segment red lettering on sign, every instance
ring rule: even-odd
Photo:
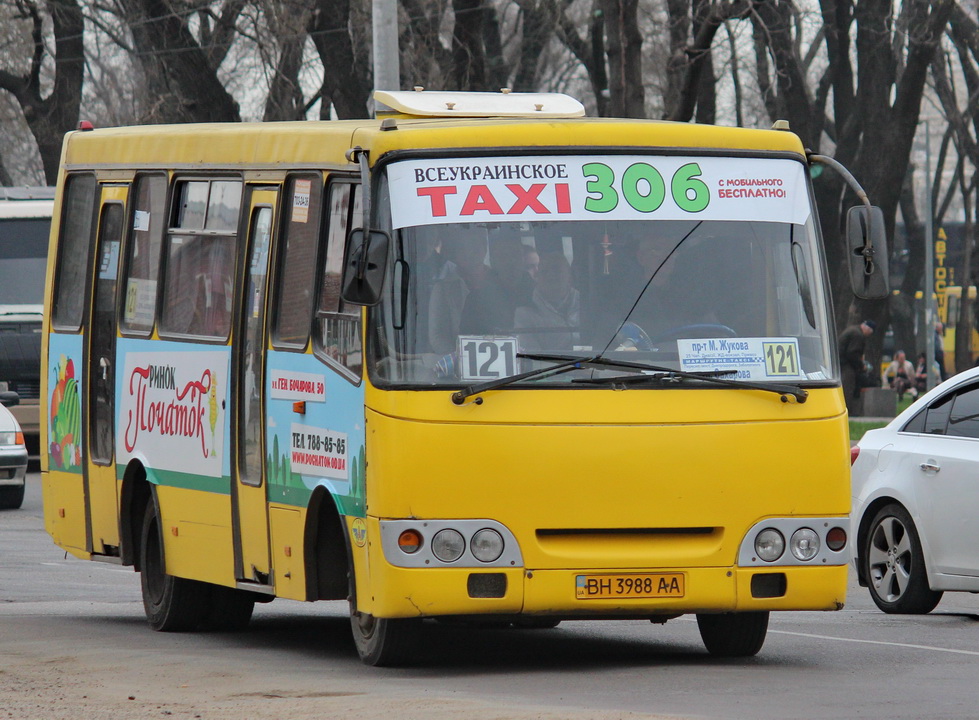
[[[479,211],[486,211],[494,215],[499,215],[504,214],[504,212],[488,187],[484,185],[474,185],[470,189],[466,199],[460,212],[460,215],[472,215]]]
[[[431,187],[417,188],[417,196],[430,198],[432,214],[433,217],[445,217],[447,213],[446,210],[446,196],[456,194],[457,190],[455,186],[441,186],[437,187]]]
[[[569,189],[569,185],[565,183],[559,183],[555,185],[555,191],[557,203],[557,212],[560,214],[567,214],[571,213],[571,206]]]
[[[516,200],[506,214],[521,214],[524,210],[529,208],[533,212],[540,214],[550,214],[550,212],[539,199],[540,194],[546,186],[544,183],[530,185],[530,187],[525,189],[521,185],[513,184],[507,184],[506,187],[516,196]]]
[[[174,400],[146,402],[146,381],[150,374],[151,367],[136,367],[132,372],[129,383],[129,394],[136,399],[135,408],[128,411],[128,422],[124,436],[125,447],[129,453],[135,448],[140,433],[144,431],[162,436],[175,436],[200,439],[202,456],[206,458],[210,455],[204,431],[204,420],[205,414],[204,401],[210,390],[212,380],[210,370],[204,370],[200,381],[189,381],[182,390],[174,391]]]

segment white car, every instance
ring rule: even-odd
[[[928,613],[937,605],[945,591],[979,592],[979,367],[957,374],[927,393],[883,428],[868,431],[852,450],[852,527],[856,528],[854,559],[860,585],[867,586],[876,605],[886,613]]]
[[[0,392],[0,509],[15,509],[21,507],[24,496],[26,471],[28,460],[28,456],[23,433],[17,421],[7,407],[18,403],[18,394],[11,392]]]

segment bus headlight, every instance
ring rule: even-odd
[[[453,529],[446,528],[436,533],[432,540],[432,551],[435,556],[443,562],[449,563],[454,562],[460,558],[465,550],[466,545],[465,540],[461,533]]]
[[[790,550],[793,556],[799,560],[804,561],[810,560],[818,554],[820,547],[820,542],[817,533],[811,529],[807,528],[801,528],[793,533],[790,539]]]
[[[759,558],[766,562],[773,562],[782,556],[785,548],[785,541],[783,535],[777,530],[772,528],[768,528],[763,530],[756,536],[754,544],[755,552]]]
[[[471,552],[479,561],[487,563],[494,562],[502,555],[504,547],[504,542],[502,536],[495,530],[489,528],[485,528],[476,532],[473,536],[470,544]]]

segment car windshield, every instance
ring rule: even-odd
[[[371,372],[380,386],[449,387],[517,375],[554,364],[554,360],[527,355],[614,359],[692,373],[720,373],[733,380],[801,383],[832,380],[835,374],[828,338],[829,321],[815,227],[810,213],[802,221],[738,219],[720,214],[702,217],[555,220],[548,217],[517,221],[440,222],[398,226],[398,203],[388,197],[389,185],[381,183],[380,224],[391,229],[394,240],[382,303],[371,311]],[[554,373],[531,374],[513,387],[595,387],[582,379],[621,375],[629,370],[592,363]],[[663,383],[629,383],[634,387],[664,387]]]

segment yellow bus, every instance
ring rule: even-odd
[[[641,618],[657,623],[694,613],[707,651],[723,656],[751,656],[763,647],[770,610],[839,610],[846,599],[849,524],[849,441],[821,242],[804,148],[793,133],[584,117],[580,103],[562,94],[377,92],[391,111],[373,119],[329,122],[160,126],[79,130],[65,139],[50,250],[44,332],[43,486],[46,529],[73,556],[135,567],[150,627],[165,631],[245,627],[257,600],[348,600],[355,643],[365,664],[410,662],[427,618],[486,619],[543,628],[574,619]]]

